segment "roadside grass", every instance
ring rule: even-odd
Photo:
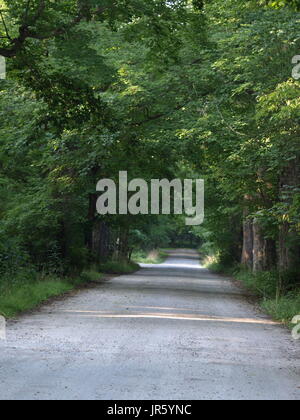
[[[0,277],[0,314],[6,318],[11,318],[20,313],[31,310],[52,298],[61,296],[85,284],[100,282],[106,274],[128,274],[137,271],[140,267],[134,262],[127,262],[109,261],[109,262],[92,267],[78,275],[73,277],[62,277],[55,275],[47,275],[38,273],[32,269],[23,269],[14,273],[5,274]]]
[[[295,316],[300,315],[300,290],[296,293],[291,293],[285,296],[283,296],[277,299],[267,299],[262,302],[262,308],[272,316],[276,320],[286,323],[289,327],[293,328],[295,326],[291,324],[291,321]]]
[[[235,278],[243,283],[252,293],[261,298],[265,300],[273,299],[278,296],[278,275],[275,271],[273,272],[262,272],[252,273],[248,271],[241,268],[237,268],[233,273]]]
[[[42,275],[32,271],[29,273],[25,270],[23,274],[21,272],[10,275],[3,276],[0,280],[0,315],[7,318],[11,318],[22,312],[33,309],[51,298],[58,297],[77,288],[81,285],[101,280],[103,275],[91,269],[83,272],[82,274],[74,278],[65,277],[60,277],[53,275]]]
[[[37,281],[14,283],[11,286],[1,287],[0,292],[0,312],[4,317],[9,318],[13,317],[19,313],[32,309],[51,298],[56,297],[70,291],[75,287],[71,282],[54,277],[48,277]]]
[[[19,272],[3,275],[0,278],[0,314],[6,318],[12,318],[18,314],[35,308],[41,304],[47,302],[50,298],[59,297],[85,284],[100,282],[106,274],[127,274],[135,272],[140,268],[139,265],[133,262],[127,262],[109,261],[109,262],[92,267],[90,269],[83,271],[80,275],[72,277],[62,277],[54,275],[44,275],[32,270],[28,270],[24,269]]]
[[[79,282],[82,283],[97,282],[103,279],[105,274],[98,272],[98,270],[94,267],[88,270],[84,270],[81,274],[79,278]]]
[[[240,282],[259,299],[261,308],[270,315],[275,320],[283,323],[292,328],[291,320],[296,316],[300,314],[300,292],[299,285],[292,284],[287,280],[280,282],[279,279],[279,274],[277,271],[252,273],[244,269],[240,266],[232,267],[227,267],[219,263],[216,257],[207,257],[202,260],[202,264],[211,271],[217,273],[221,273],[233,277]]]
[[[168,256],[168,253],[164,250],[159,249],[155,250],[149,251],[138,250],[140,251],[135,251],[132,256],[132,260],[137,263],[152,264],[159,264],[163,263]]]

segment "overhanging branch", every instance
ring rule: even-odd
[[[19,28],[19,36],[13,39],[10,38],[8,32],[7,28],[4,21],[4,25],[6,32],[6,39],[10,39],[10,45],[6,47],[0,47],[0,55],[1,55],[7,58],[11,58],[17,55],[18,52],[22,50],[27,39],[47,40],[62,35],[78,24],[84,19],[86,18],[86,11],[81,5],[81,1],[78,1],[78,14],[69,23],[64,25],[60,27],[55,28],[47,33],[40,33],[33,30],[32,27],[40,20],[44,13],[46,8],[46,0],[41,0],[37,8],[35,15],[30,19],[28,19],[28,12],[30,1],[28,1],[26,10],[23,19],[23,24]],[[107,9],[101,8],[96,10],[95,14],[98,15],[104,12]]]

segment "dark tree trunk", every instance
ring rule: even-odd
[[[283,217],[282,222],[279,228],[279,245],[278,249],[279,269],[281,272],[288,271],[293,271],[299,268],[300,247],[299,236],[292,225],[290,223],[288,219]],[[300,158],[290,161],[289,165],[282,171],[280,182],[280,197],[282,202],[289,206],[292,202],[293,197],[292,194],[293,188],[300,186]]]
[[[111,240],[110,229],[107,223],[97,219],[96,209],[97,195],[95,194],[90,194],[89,197],[88,225],[86,233],[86,244],[92,256],[98,261],[106,261],[111,255]]]
[[[265,243],[266,249],[266,258],[265,260],[266,270],[272,270],[277,269],[277,256],[276,241],[272,239],[266,239],[266,245]]]
[[[94,238],[93,240],[94,232],[94,225],[96,217],[96,211],[97,195],[95,194],[89,194],[89,198],[88,219],[88,224],[86,232],[86,245],[90,252],[94,251],[93,250],[93,244]]]
[[[254,272],[263,271],[265,268],[265,241],[263,237],[261,228],[258,221],[255,218],[253,221],[253,270]]]
[[[253,272],[264,271],[268,271],[276,268],[276,244],[274,240],[270,239],[266,239],[263,231],[258,220],[256,218],[253,222]]]
[[[126,228],[121,228],[120,230],[119,241],[118,254],[118,258],[121,260],[128,260],[129,254],[129,230],[126,226]]]
[[[111,238],[109,225],[104,222],[101,222],[99,229],[99,237],[98,254],[101,260],[106,261],[111,255]]]
[[[61,256],[64,261],[67,257],[67,237],[66,226],[64,221],[61,221],[60,227],[59,240],[61,251]]]
[[[253,220],[248,218],[248,210],[244,210],[243,234],[243,243],[242,260],[241,263],[250,270],[254,269],[253,268]]]

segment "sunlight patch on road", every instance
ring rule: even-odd
[[[173,269],[171,268],[181,269],[179,268],[186,269],[190,269],[195,270],[204,269],[200,264],[196,263],[192,264],[184,263],[163,263],[161,264],[138,264],[142,267],[140,268],[159,268],[159,269],[164,268]]]
[[[97,311],[73,311],[69,310],[64,312],[77,315],[80,315],[84,317],[103,318],[120,318],[118,319],[126,318],[131,319],[146,318],[159,319],[182,320],[189,321],[212,322],[237,323],[253,324],[268,325],[282,325],[279,323],[274,321],[263,319],[239,318],[206,316],[191,314],[165,313],[133,313],[129,314]]]

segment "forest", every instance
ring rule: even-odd
[[[237,278],[261,298],[264,308],[277,319],[288,321],[300,312],[300,84],[294,56],[300,55],[300,5],[298,0],[59,0],[0,0],[0,54],[6,61],[6,76],[0,82],[0,313],[9,316],[106,272],[126,272],[137,269],[134,256],[175,247],[199,248],[202,262],[211,269]],[[98,180],[108,178],[117,181],[120,171],[127,171],[130,179],[139,178],[149,182],[153,179],[205,179],[205,222],[200,226],[186,226],[181,215],[99,215],[96,210]]]

